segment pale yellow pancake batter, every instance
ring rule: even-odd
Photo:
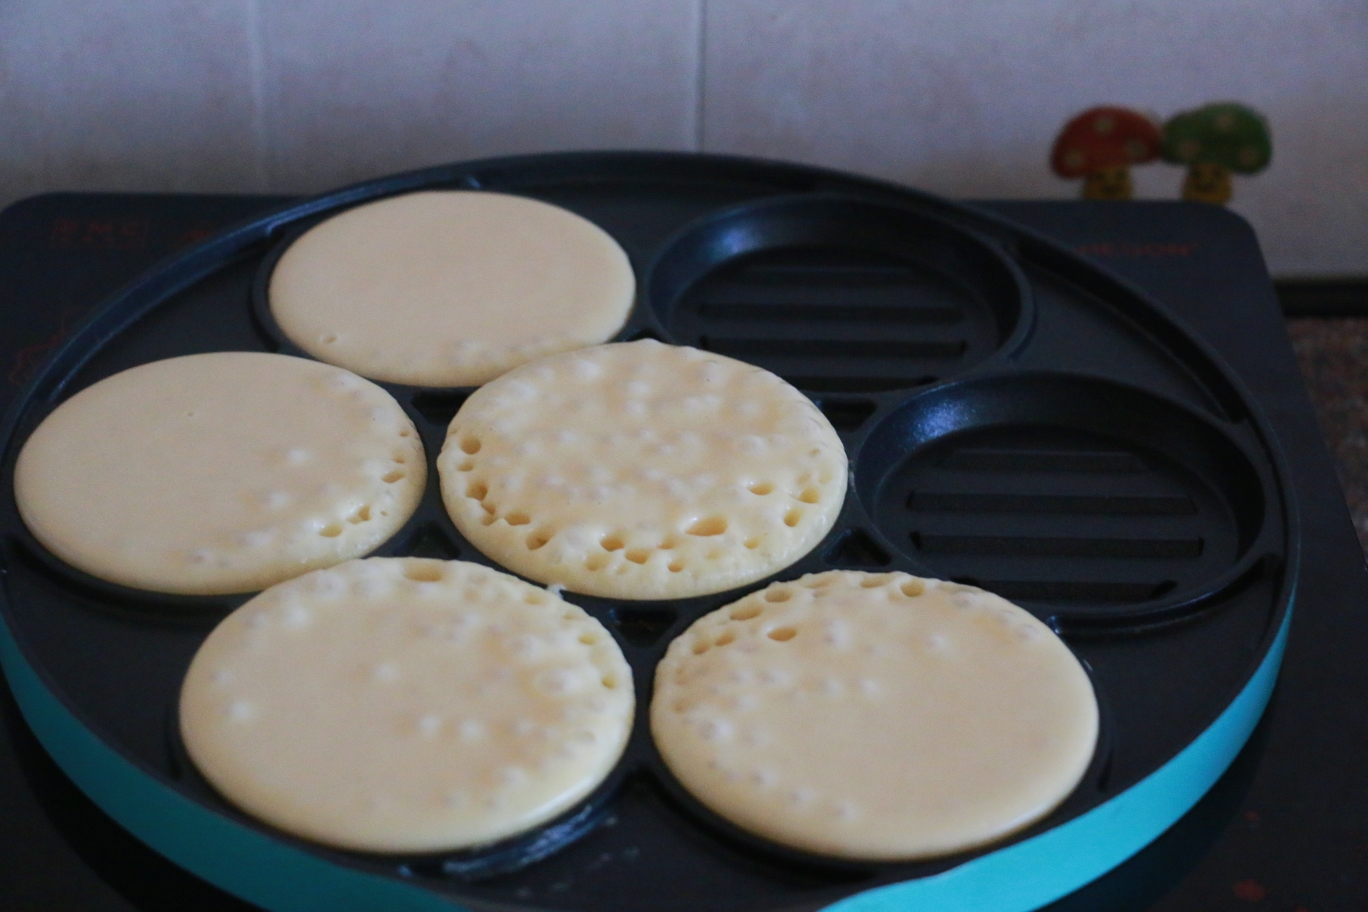
[[[231,803],[283,831],[333,846],[370,852],[422,852],[468,848],[507,837],[549,820],[581,800],[609,774],[624,748],[632,723],[634,699],[631,671],[611,635],[584,611],[543,590],[480,565],[410,558],[355,560],[272,587],[231,614],[208,637],[190,665],[180,699],[180,723],[184,744],[199,770]]]
[[[313,569],[367,554],[401,527],[419,503],[426,479],[426,462],[416,429],[397,402],[381,388],[347,371],[310,360],[265,353],[221,352],[180,357],[133,367],[82,390],[51,413],[24,444],[15,469],[15,493],[24,522],[43,545],[67,563],[109,581],[143,589],[198,595],[254,591]]]
[[[816,853],[865,860],[913,860],[968,850],[1010,834],[1044,817],[1071,793],[1090,764],[1098,731],[1098,709],[1088,676],[1067,647],[1041,621],[999,597],[974,588],[896,573],[879,574],[833,571],[770,586],[700,619],[671,644],[656,673],[651,719],[653,737],[672,773],[701,802],[739,826],[779,843]]]
[[[312,356],[377,380],[424,386],[479,385],[532,358],[609,340],[623,326],[634,300],[635,278],[627,256],[614,239],[595,224],[562,208],[521,196],[477,191],[424,191],[385,199],[346,210],[307,231],[289,247],[274,269],[269,286],[270,310],[284,334]]]
[[[646,340],[598,346],[542,359],[504,375],[472,394],[452,421],[438,463],[444,502],[457,527],[475,546],[507,568],[540,582],[559,584],[574,592],[630,599],[680,598],[734,588],[776,572],[810,552],[834,525],[845,495],[848,471],[843,444],[825,416],[803,394],[768,371],[713,353]]]

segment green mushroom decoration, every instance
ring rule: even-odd
[[[1187,165],[1188,171],[1182,190],[1183,200],[1223,204],[1232,198],[1231,173],[1252,174],[1266,168],[1271,158],[1271,136],[1265,117],[1252,109],[1236,103],[1223,102],[1210,104],[1175,115],[1165,123],[1163,138],[1163,159],[1168,162]]]

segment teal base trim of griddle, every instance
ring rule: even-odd
[[[1032,838],[978,858],[937,875],[872,889],[830,905],[822,912],[902,912],[906,910],[953,910],[957,912],[1031,912],[1092,882],[1137,853],[1182,817],[1219,779],[1251,736],[1271,697],[1286,644],[1292,613],[1291,602],[1273,644],[1245,687],[1211,725],[1166,764],[1113,799],[1068,822]]]
[[[28,663],[4,620],[0,616],[0,662],[25,719],[49,754],[86,795],[140,840],[179,865],[235,895],[276,912],[458,912],[463,907],[426,889],[387,878],[340,867],[212,812],[162,784],[105,744],[69,711]],[[1208,728],[1164,766],[1108,802],[1060,826],[937,875],[876,888],[842,899],[823,912],[1030,912],[1097,879],[1139,851],[1179,819],[1210,789],[1246,743],[1270,699],[1285,646],[1293,608],[1290,604],[1272,646],[1242,691]]]

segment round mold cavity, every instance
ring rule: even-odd
[[[908,209],[837,196],[805,196],[741,206],[698,223],[677,236],[654,263],[647,284],[650,300],[672,340],[760,365],[807,391],[868,392],[919,387],[956,375],[1001,351],[1014,349],[1025,337],[1033,308],[1026,283],[1015,265],[992,243],[957,226]]]
[[[1194,605],[1242,577],[1259,555],[1255,547],[1265,523],[1268,484],[1240,445],[1212,421],[1172,401],[1111,381],[1059,374],[997,375],[938,387],[908,400],[872,431],[856,461],[857,494],[882,534],[896,549],[932,575],[976,584],[1012,600],[1045,603],[1083,614],[1114,615],[1118,621],[1145,623],[1147,614],[1165,618],[1177,606]]]

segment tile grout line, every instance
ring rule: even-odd
[[[694,123],[694,152],[703,152],[705,140],[705,95],[707,34],[707,0],[698,0],[697,11],[698,9],[697,21],[698,32],[696,48]]]
[[[256,192],[266,193],[271,191],[267,165],[268,143],[266,134],[265,93],[264,37],[261,26],[260,0],[245,0],[246,16],[249,35],[249,71],[252,95],[252,128],[254,136],[254,177],[256,184]]]

